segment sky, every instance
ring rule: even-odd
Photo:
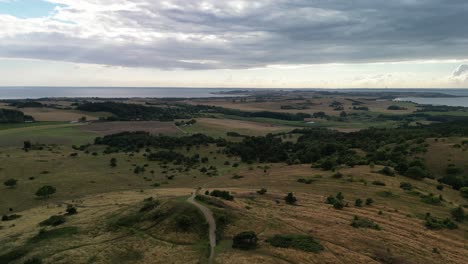
[[[464,0],[276,0],[161,0],[0,0],[0,86],[113,86],[297,88],[468,88],[468,1]]]

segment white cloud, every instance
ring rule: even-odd
[[[453,76],[456,77],[458,77],[464,75],[468,75],[468,64],[464,64],[460,65],[453,73]]]

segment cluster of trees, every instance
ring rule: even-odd
[[[386,109],[391,110],[407,110],[407,108],[401,106],[395,105],[391,105]]]
[[[194,119],[192,119],[188,121],[176,121],[174,124],[177,126],[190,126],[196,124],[197,121]]]
[[[152,107],[136,104],[129,104],[117,102],[103,102],[93,103],[87,102],[77,106],[77,110],[92,112],[108,112],[113,114],[113,116],[106,119],[111,120],[120,120],[125,121],[138,120],[147,121],[151,120],[172,121],[175,119],[186,119],[192,117],[191,112],[187,111],[186,107],[180,107],[176,106],[168,107]]]
[[[0,109],[0,123],[22,123],[30,121],[34,121],[33,117],[26,115],[22,112],[17,110],[5,109]]]
[[[234,196],[231,195],[230,192],[226,191],[218,190],[214,190],[210,192],[209,195],[214,197],[221,198],[225,200],[229,200],[230,201],[234,200]]]
[[[100,102],[94,103],[88,102],[78,105],[77,109],[82,111],[97,112],[109,112],[113,114],[113,116],[106,119],[111,120],[122,120],[126,121],[131,120],[142,120],[146,121],[150,120],[171,121],[175,119],[189,119],[204,113],[216,113],[235,116],[253,118],[257,117],[295,121],[302,121],[306,118],[310,118],[311,114],[301,113],[288,113],[264,111],[258,112],[251,112],[225,108],[221,107],[200,105],[176,104],[168,105],[165,107],[147,106],[136,104],[130,104],[108,101],[110,102]]]
[[[25,101],[13,101],[9,103],[9,105],[14,107],[21,108],[25,108],[29,107],[34,108],[40,108],[46,106],[41,103],[42,102],[27,100]]]
[[[108,147],[106,153],[118,152],[121,151],[128,152],[137,151],[142,148],[155,147],[159,148],[172,149],[180,147],[189,147],[212,144],[216,144],[221,145],[226,144],[226,141],[222,139],[217,139],[201,134],[197,134],[181,137],[174,137],[159,135],[152,135],[147,132],[123,132],[121,133],[96,138],[94,143],[97,145],[107,145]]]
[[[468,136],[468,123],[461,121],[413,127],[387,128],[372,128],[351,133],[347,133],[317,128],[295,130],[291,133],[301,134],[296,143],[285,141],[279,136],[271,134],[259,137],[246,137],[240,142],[229,142],[225,150],[227,154],[239,156],[245,162],[286,162],[290,164],[305,163],[311,163],[324,169],[329,170],[341,165],[351,166],[373,164],[386,166],[382,173],[393,176],[393,167],[398,173],[414,179],[421,179],[427,177],[432,177],[422,160],[417,158],[415,154],[426,151],[426,138],[432,138],[454,136]],[[459,188],[467,186],[468,182],[463,176],[453,175],[448,178],[443,178],[442,182]],[[357,155],[353,149],[362,149],[368,154],[364,157]]]

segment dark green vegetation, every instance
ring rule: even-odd
[[[385,166],[381,173],[386,175],[393,176],[393,168],[400,174],[416,180],[434,177],[421,159],[417,155],[426,151],[425,141],[429,138],[460,136],[468,136],[468,122],[457,121],[444,124],[433,124],[424,126],[378,129],[373,128],[351,133],[345,133],[323,129],[308,129],[296,130],[291,133],[300,135],[296,143],[285,141],[279,136],[270,134],[264,137],[248,137],[237,143],[227,143],[226,153],[240,156],[244,162],[285,162],[290,164],[311,163],[315,166],[328,170],[344,165],[350,166],[376,164]],[[441,178],[440,181],[458,189],[468,184],[467,178],[462,175],[455,175],[451,174]],[[364,150],[367,154],[363,156],[358,155],[354,149]]]
[[[382,229],[380,227],[380,226],[370,219],[356,216],[355,215],[351,223],[351,226],[355,228],[368,228],[378,230]]]
[[[302,113],[293,114],[287,113],[265,111],[255,112],[250,112],[211,106],[199,105],[178,104],[159,106],[147,106],[135,104],[128,104],[108,101],[110,102],[84,103],[77,106],[77,109],[82,111],[97,112],[108,112],[113,114],[113,116],[106,119],[111,120],[118,120],[125,121],[136,120],[140,121],[143,120],[147,121],[151,120],[168,121],[172,121],[175,119],[188,119],[199,116],[203,114],[221,114],[241,117],[254,118],[266,118],[293,121],[302,121],[306,118],[312,117],[311,115]]]
[[[289,248],[295,249],[308,252],[312,252],[317,253],[323,250],[324,248],[319,242],[312,237],[307,235],[295,234],[289,234],[287,235],[276,235],[268,239],[267,238],[267,242],[274,247]]]
[[[256,232],[249,231],[245,231],[234,236],[233,238],[233,242],[232,247],[235,248],[239,249],[248,250],[254,249],[257,247],[257,243],[258,239],[256,234],[254,233]]]
[[[1,109],[0,107],[0,124],[3,123],[23,123],[27,121],[34,121],[34,119],[30,116],[24,115],[24,113],[20,111],[7,109]]]
[[[429,213],[425,215],[425,224],[428,229],[438,230],[443,229],[454,229],[458,228],[457,224],[456,224],[451,220],[448,218],[441,219],[433,216]]]

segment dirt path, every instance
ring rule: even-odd
[[[196,192],[197,191],[193,192],[191,196],[187,201],[195,206],[202,212],[206,219],[209,225],[209,229],[210,251],[209,264],[213,263],[214,256],[216,243],[216,223],[211,210],[210,209],[195,201]]]

